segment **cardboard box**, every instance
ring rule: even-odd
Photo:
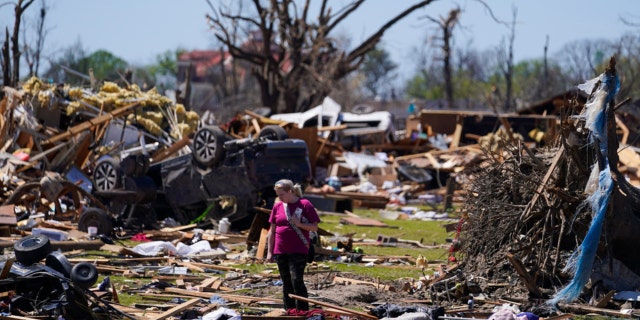
[[[368,181],[375,185],[379,188],[382,186],[385,181],[390,181],[395,182],[397,179],[397,174],[395,168],[391,165],[386,166],[388,167],[372,168],[368,176]]]
[[[0,206],[0,225],[16,225],[17,223],[17,217],[15,214],[15,205],[2,205],[4,206]]]
[[[352,176],[355,174],[354,170],[348,167],[346,163],[341,163],[338,162],[331,164],[329,169],[328,172],[328,177],[347,177]]]

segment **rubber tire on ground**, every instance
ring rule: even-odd
[[[96,282],[98,278],[98,271],[96,266],[89,262],[81,262],[73,266],[70,273],[70,278],[74,284],[80,287],[87,289],[93,286]]]
[[[269,140],[284,140],[288,138],[288,135],[285,129],[277,125],[267,125],[261,129],[258,135],[258,138],[265,138]]]
[[[120,187],[122,174],[119,161],[114,158],[104,158],[98,162],[93,172],[92,176],[94,185],[97,191],[111,191],[115,189]]]
[[[30,235],[22,238],[14,244],[14,249],[16,260],[23,265],[27,266],[35,263],[45,258],[52,250],[51,244],[49,238],[43,234],[38,234],[34,235]]]
[[[109,214],[105,211],[101,209],[97,208],[87,208],[80,216],[78,223],[78,230],[85,232],[88,232],[88,227],[93,226],[97,228],[97,234],[111,235],[113,228],[113,221]]]
[[[224,153],[224,143],[226,139],[225,133],[217,126],[204,126],[195,133],[192,144],[193,156],[197,163],[203,166],[208,167],[214,166],[222,160]]]
[[[67,278],[69,279],[72,266],[68,259],[59,251],[53,251],[47,255],[45,261],[45,265],[61,273]]]

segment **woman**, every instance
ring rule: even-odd
[[[283,179],[275,183],[274,188],[279,201],[274,204],[269,220],[271,225],[269,230],[267,260],[276,260],[283,285],[283,297],[285,310],[294,309],[306,311],[310,309],[308,302],[297,300],[289,297],[289,293],[308,298],[307,290],[303,279],[310,242],[309,232],[317,231],[320,220],[314,206],[306,199],[302,199],[302,191],[299,184],[295,184],[290,180]]]

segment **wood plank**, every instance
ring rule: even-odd
[[[51,144],[76,135],[82,132],[90,129],[98,125],[106,122],[111,121],[111,119],[129,114],[136,108],[142,106],[137,102],[131,104],[114,110],[106,114],[101,115],[81,123],[70,128],[66,131],[55,136],[49,139],[42,142],[41,145],[46,145]]]
[[[540,289],[536,284],[534,280],[528,272],[525,267],[523,263],[512,254],[508,252],[507,257],[510,262],[515,268],[517,272],[520,276],[524,283],[527,288],[532,295],[539,297],[542,295]]]
[[[385,227],[388,227],[388,225],[380,221],[374,219],[350,217],[345,217],[340,219],[340,223],[361,226]]]
[[[160,150],[152,155],[151,160],[152,163],[157,163],[167,158],[189,144],[191,140],[190,140],[189,136],[184,136],[183,138],[174,143],[168,148]]]
[[[268,242],[268,236],[269,230],[265,229],[261,229],[260,239],[259,242],[256,254],[256,259],[261,260],[265,258]]]
[[[200,299],[191,299],[191,300],[176,306],[172,308],[161,314],[157,317],[155,319],[159,320],[166,319],[171,316],[186,309],[191,307],[196,304],[200,302]]]
[[[289,294],[290,297],[299,300],[308,302],[312,304],[328,307],[345,312],[349,314],[355,315],[369,319],[379,319],[376,316],[362,312],[357,311],[345,308],[335,305],[307,298],[292,294]]]
[[[543,192],[546,186],[548,181],[553,173],[560,160],[564,154],[564,148],[563,144],[557,152],[542,181],[538,187],[534,195],[531,200],[527,205],[520,217],[520,221],[523,221],[529,214]]]
[[[615,294],[615,290],[611,290],[601,299],[595,304],[595,307],[598,308],[602,308],[606,307],[609,302],[610,302],[612,298]]]
[[[363,284],[373,286],[381,290],[390,291],[395,291],[395,288],[387,285],[379,284],[367,281],[359,280],[343,277],[335,276],[333,280],[333,283],[337,283],[356,284]]]

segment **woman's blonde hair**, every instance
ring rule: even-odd
[[[302,197],[302,189],[300,184],[294,184],[291,180],[285,179],[281,179],[274,184],[274,189],[281,189],[288,192],[290,191],[294,193],[297,197]]]

